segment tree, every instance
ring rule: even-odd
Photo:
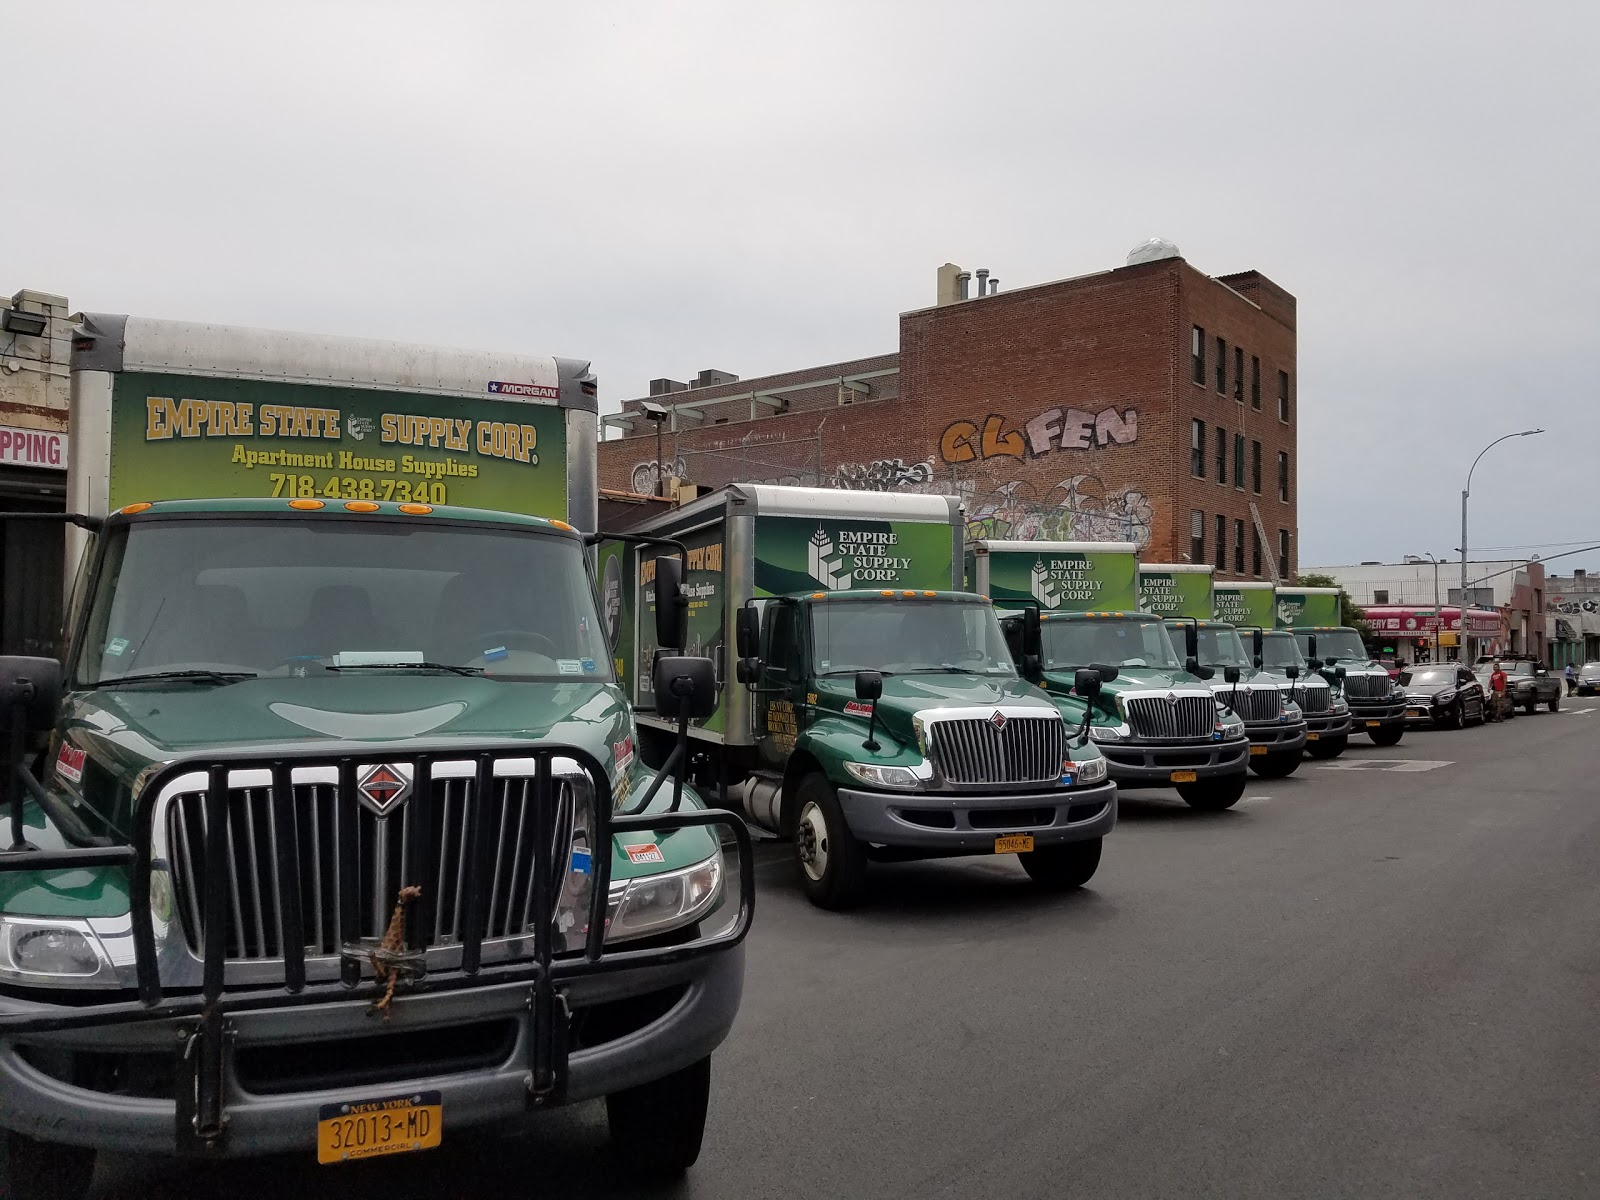
[[[1308,573],[1298,576],[1299,586],[1305,587],[1336,588],[1339,592],[1341,612],[1341,624],[1355,629],[1370,647],[1376,635],[1370,625],[1364,618],[1362,610],[1332,576],[1320,573]]]

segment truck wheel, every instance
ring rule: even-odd
[[[7,1154],[3,1178],[6,1186],[4,1194],[12,1200],[80,1200],[88,1194],[96,1157],[96,1150],[77,1146],[43,1142],[12,1131],[8,1136]]]
[[[1253,758],[1250,763],[1250,769],[1261,778],[1274,779],[1288,777],[1296,771],[1303,760],[1303,755],[1300,749],[1288,752],[1279,752]]]
[[[1560,694],[1558,691],[1547,704],[1548,710],[1553,713],[1559,711],[1560,701]]]
[[[1374,745],[1387,747],[1399,743],[1405,731],[1404,724],[1397,724],[1390,726],[1383,726],[1366,730]]]
[[[666,1077],[606,1097],[606,1107],[613,1152],[619,1156],[628,1173],[642,1179],[662,1181],[678,1178],[696,1161],[701,1147],[708,1105],[711,1070],[710,1056]]]
[[[1315,742],[1307,743],[1306,750],[1313,759],[1329,759],[1336,758],[1344,752],[1348,745],[1348,733],[1331,737],[1325,736]]]
[[[1243,796],[1246,778],[1246,773],[1242,771],[1237,775],[1177,785],[1178,794],[1190,807],[1203,811],[1220,811],[1230,808]]]
[[[1525,712],[1530,715],[1536,712],[1538,707],[1538,701],[1536,693],[1533,693],[1524,706]]]
[[[1050,846],[1019,854],[1017,858],[1034,883],[1049,891],[1067,891],[1081,887],[1093,877],[1100,862],[1103,838],[1097,838],[1081,842],[1057,846]]]
[[[803,885],[811,902],[824,909],[843,910],[859,904],[864,894],[867,865],[866,849],[852,835],[846,823],[834,788],[822,774],[811,774],[802,781],[796,793],[798,808],[794,845]]]

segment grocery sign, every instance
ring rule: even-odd
[[[68,441],[66,432],[0,426],[0,463],[63,471],[68,468]]]

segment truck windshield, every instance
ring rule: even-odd
[[[1264,670],[1281,674],[1288,667],[1298,667],[1303,674],[1306,669],[1306,662],[1293,635],[1285,631],[1264,632],[1262,649]]]
[[[1016,672],[992,606],[979,602],[903,599],[876,601],[850,599],[816,604],[810,609],[816,671],[822,675],[850,673],[860,670],[878,670],[890,674],[956,672],[1014,677]]]
[[[1080,620],[1051,620],[1042,623],[1043,660],[1046,670],[1071,669],[1097,664],[1121,667],[1146,667],[1179,670],[1182,666],[1174,655],[1160,619],[1093,618]]]
[[[119,678],[181,672],[200,682],[261,675],[296,677],[327,671],[431,671],[441,667],[505,678],[611,678],[582,548],[574,539],[511,526],[462,526],[440,522],[289,518],[152,521],[113,531],[95,588],[77,673],[77,685],[106,685]]]
[[[1323,659],[1333,656],[1340,662],[1366,662],[1369,656],[1359,635],[1353,629],[1340,628],[1328,630],[1306,631],[1295,631],[1294,635],[1303,653],[1312,658],[1309,646],[1310,639],[1314,637],[1316,641],[1316,657]]]
[[[1253,664],[1235,628],[1231,626],[1210,626],[1201,624],[1198,628],[1197,657],[1200,665],[1210,667],[1233,667],[1248,668]],[[1168,630],[1175,653],[1181,652],[1185,646],[1185,631],[1183,625],[1170,625]]]

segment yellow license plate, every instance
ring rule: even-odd
[[[432,1091],[378,1099],[326,1105],[319,1109],[318,1134],[318,1160],[321,1165],[436,1148],[442,1143],[442,1104],[440,1092]]]
[[[1314,741],[1319,740],[1320,734],[1316,732],[1308,732],[1306,735],[1306,741]]]
[[[1190,770],[1179,770],[1171,772],[1170,777],[1170,782],[1175,783],[1188,783],[1197,781],[1197,776],[1195,772]]]
[[[1368,720],[1370,721],[1365,722],[1367,728],[1378,728],[1381,726],[1381,722]]]
[[[1261,745],[1252,745],[1250,748],[1250,754],[1253,756],[1265,756],[1268,752],[1268,747]]]
[[[1034,850],[1034,839],[1032,835],[1003,835],[996,837],[994,850],[996,854],[1030,852]]]

